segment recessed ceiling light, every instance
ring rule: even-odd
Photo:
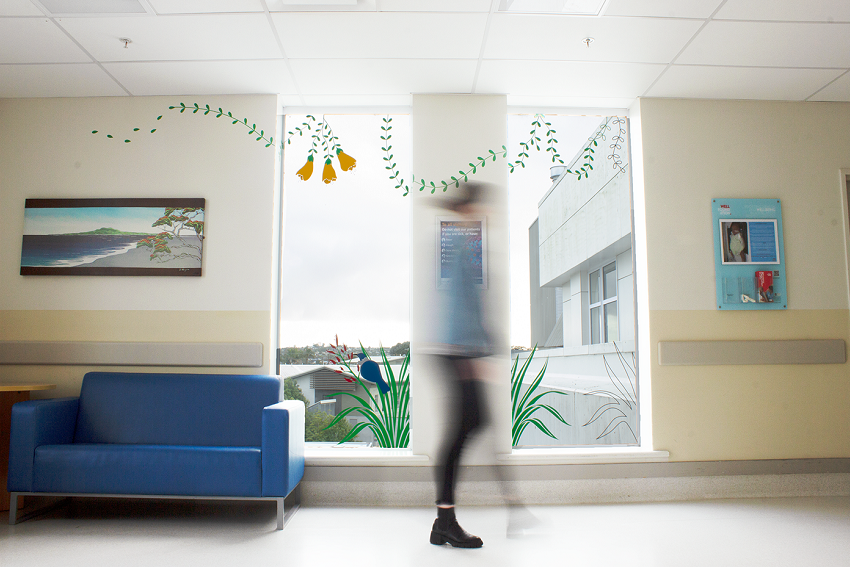
[[[270,10],[274,10],[278,6],[308,6],[315,7],[338,6],[346,6],[357,5],[357,0],[268,0],[268,6]]]
[[[598,16],[602,14],[606,5],[609,0],[500,0],[499,11],[513,13],[543,13],[573,15],[594,16]]]

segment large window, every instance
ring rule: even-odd
[[[359,376],[368,357],[376,363],[383,380],[406,381],[405,359],[409,348],[409,200],[396,190],[386,167],[389,163],[408,164],[409,122],[407,115],[286,115],[284,120],[283,193],[280,294],[279,361],[287,398],[302,400],[307,407],[307,439],[312,448],[335,447],[352,432],[346,446],[385,446],[386,440],[380,440],[382,425],[393,429],[397,424],[370,424],[370,412],[358,400],[381,405],[380,385]]]
[[[516,406],[537,398],[536,413],[515,414],[515,432],[515,447],[627,445],[638,444],[638,419],[632,242],[631,193],[628,158],[628,136],[625,119],[617,117],[592,117],[548,116],[537,124],[546,134],[538,144],[543,151],[537,152],[535,144],[529,144],[526,171],[535,171],[533,186],[523,177],[510,176],[512,227],[515,212],[531,206],[535,216],[521,220],[525,235],[522,244],[529,253],[528,263],[522,267],[523,257],[514,254],[513,241],[519,241],[519,234],[512,234],[512,318],[516,324],[530,304],[531,343],[524,343],[512,326],[515,361]],[[509,148],[529,139],[529,116],[515,118],[515,138],[509,140]],[[523,279],[530,283],[525,300],[516,292]],[[557,151],[548,149],[542,141],[558,139]],[[527,199],[524,205],[514,205],[514,199]],[[564,164],[552,157],[558,153]],[[523,376],[518,376],[530,358]]]

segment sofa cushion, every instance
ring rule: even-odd
[[[280,381],[274,376],[260,376],[201,374],[155,374],[92,372],[85,375],[81,389],[79,411],[74,439],[74,443],[151,444],[238,447],[260,447],[262,438],[262,408],[280,401]]]
[[[261,462],[261,450],[253,447],[217,447],[137,445],[69,444],[65,445],[42,445],[35,450],[33,490],[38,492],[119,494],[262,497]]]

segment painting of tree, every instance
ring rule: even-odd
[[[201,260],[204,235],[204,209],[195,207],[180,208],[166,207],[163,216],[152,224],[152,228],[159,228],[160,232],[139,241],[135,246],[151,248],[150,260],[155,262],[164,263],[183,258]]]

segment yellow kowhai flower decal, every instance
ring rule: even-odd
[[[343,152],[341,148],[337,148],[336,152],[338,160],[339,160],[340,166],[343,171],[349,171],[353,170],[356,166],[356,159],[350,156]]]
[[[308,152],[307,161],[296,173],[297,177],[306,182],[312,175],[316,156],[324,155],[325,160],[322,172],[322,180],[325,184],[329,184],[337,180],[337,175],[332,163],[335,156],[339,161],[339,165],[342,171],[353,171],[356,166],[356,159],[344,152],[328,121],[324,118],[314,126],[313,124],[317,120],[312,116],[308,115],[306,121],[289,133],[289,137],[285,143],[289,144],[296,133],[301,136],[306,132],[311,132],[311,147]]]
[[[325,184],[329,184],[337,179],[337,177],[332,165],[331,159],[329,157],[325,162],[324,168],[323,169],[322,180]]]
[[[313,172],[314,159],[313,155],[309,155],[307,161],[303,167],[297,171],[296,175],[302,180],[306,181],[310,178]]]

